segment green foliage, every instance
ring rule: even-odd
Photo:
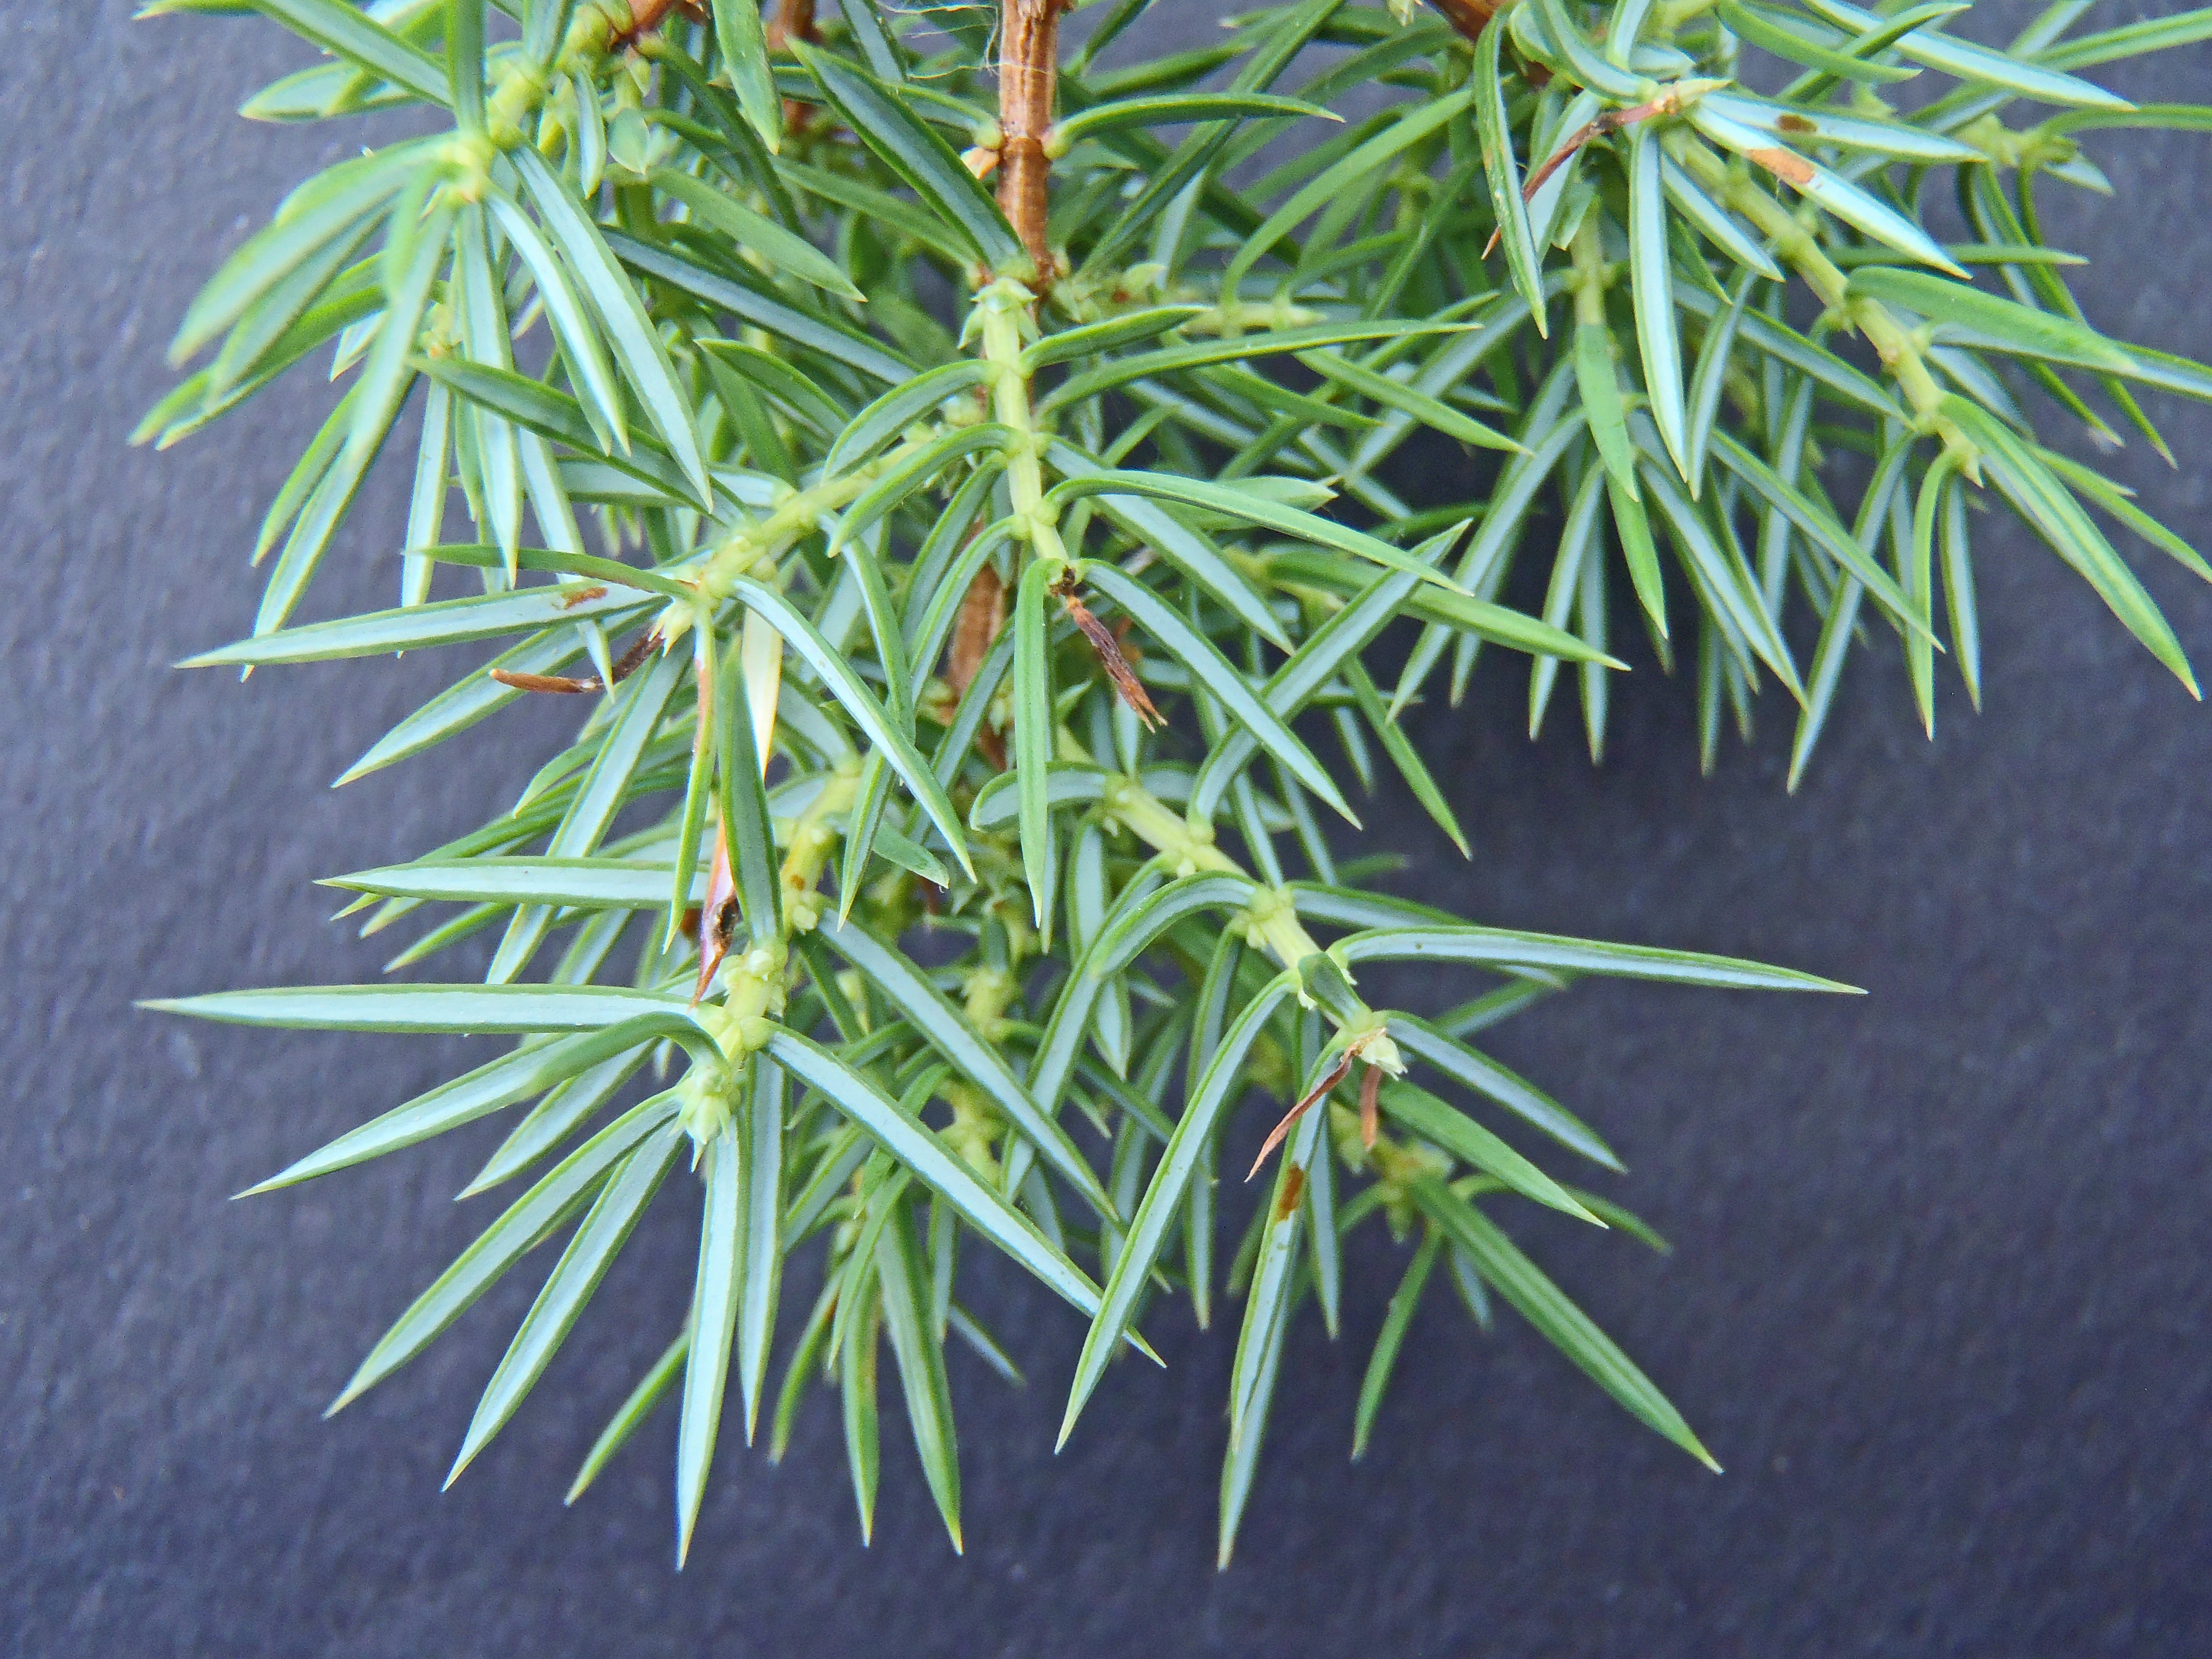
[[[1676,1408],[1500,1228],[1522,1201],[1657,1241],[1612,1200],[1569,1187],[1498,1130],[1618,1170],[1597,1133],[1468,1039],[1585,975],[1770,990],[1846,988],[1745,962],[1476,927],[1389,894],[1330,847],[1324,826],[1355,808],[1313,745],[1330,731],[1370,788],[1376,747],[1463,851],[1469,842],[1401,718],[1419,701],[1461,698],[1483,646],[1531,654],[1530,730],[1570,667],[1594,755],[1602,747],[1620,632],[1639,623],[1694,684],[1709,766],[1723,718],[1778,697],[1806,764],[1853,647],[1893,631],[1931,730],[1940,652],[1979,700],[1972,526],[1982,509],[2013,508],[2193,692],[2182,648],[2099,518],[2212,575],[2118,484],[2039,442],[2031,409],[2163,447],[2136,389],[2212,398],[2212,369],[2099,331],[2038,230],[2040,191],[2107,188],[2083,141],[2132,127],[2206,130],[2212,109],[2131,107],[2076,71],[2212,36],[2212,12],[2082,34],[2066,0],[2003,47],[1968,42],[1966,7],[1801,0],[1519,0],[1498,15],[1302,0],[1229,18],[1217,46],[1146,61],[1127,50],[1145,0],[1112,4],[1054,80],[1054,0],[975,9],[686,9],[645,0],[255,0],[324,57],[248,101],[250,117],[300,122],[413,109],[413,133],[306,180],[190,308],[174,355],[208,356],[142,429],[167,446],[313,357],[344,387],[269,514],[258,554],[276,555],[252,637],[194,660],[264,665],[499,642],[349,770],[348,780],[453,738],[531,694],[574,696],[580,726],[505,815],[412,861],[340,878],[373,930],[428,920],[394,967],[496,939],[485,982],[240,991],[158,1006],[246,1024],[520,1036],[516,1048],[305,1156],[264,1186],[291,1185],[508,1110],[514,1130],[469,1190],[531,1182],[371,1352],[339,1405],[410,1360],[540,1242],[568,1238],[470,1425],[455,1476],[522,1404],[650,1205],[699,1203],[692,1311],[590,1451],[572,1502],[664,1400],[678,1408],[679,1557],[738,1419],[750,1444],[780,1355],[774,1449],[813,1387],[837,1389],[865,1534],[878,1481],[880,1347],[956,1548],[962,1488],[949,1339],[1021,1379],[959,1287],[963,1243],[1008,1255],[1089,1321],[1064,1434],[1109,1364],[1185,1292],[1200,1321],[1242,1296],[1221,1500],[1224,1563],[1252,1492],[1273,1385],[1309,1299],[1339,1332],[1342,1245],[1375,1223],[1411,1253],[1360,1389],[1353,1455],[1367,1445],[1425,1292],[1449,1282],[1486,1327],[1493,1291],[1644,1424],[1711,1462]],[[296,621],[369,470],[405,428],[419,445],[392,609]],[[1286,1107],[1275,1172],[1240,1249],[1218,1249],[1219,1160]],[[1432,1018],[1367,1003],[1365,964],[1423,962],[1472,1000]],[[1411,442],[1455,457],[1443,501],[1408,506],[1390,468]],[[1500,602],[1515,562],[1552,543],[1538,617]],[[644,1067],[670,1085],[625,1104]]]

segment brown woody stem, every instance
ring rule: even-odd
[[[1474,40],[1500,8],[1492,0],[1431,0],[1436,9],[1468,40]]]
[[[1005,623],[1005,586],[994,566],[987,562],[974,578],[960,608],[947,657],[945,676],[956,705],[968,692]],[[1003,739],[987,722],[977,730],[977,746],[994,769],[1006,769]]]
[[[973,579],[958,613],[948,655],[945,678],[957,700],[967,693],[1006,620],[1005,588],[995,568],[987,562]]]
[[[766,21],[765,42],[770,54],[788,52],[793,42],[812,42],[818,37],[815,21],[815,0],[780,0]],[[799,131],[807,121],[811,106],[801,100],[786,99],[781,106],[785,131],[793,133]]]
[[[694,17],[704,17],[705,10],[699,0],[629,0],[630,21],[629,27],[612,38],[610,47],[618,50],[635,44],[640,37],[650,32],[661,23],[670,11],[681,8]]]
[[[1030,257],[1036,277],[1031,287],[1040,293],[1057,273],[1047,238],[1049,161],[1044,144],[1053,122],[1057,77],[1057,31],[1062,0],[1003,0],[1000,33],[999,203]]]
[[[787,50],[793,41],[812,41],[817,38],[814,0],[781,0],[768,21],[765,32],[766,46],[770,52]]]

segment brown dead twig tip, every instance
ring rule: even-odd
[[[1673,88],[1644,104],[1618,111],[1605,111],[1571,135],[1523,185],[1523,203],[1529,202],[1547,181],[1576,151],[1595,138],[1610,135],[1653,118],[1679,112],[1680,95]]]
[[[708,888],[700,908],[688,915],[696,915],[700,964],[691,1003],[696,1006],[705,995],[715,971],[726,953],[738,915],[738,910],[726,831],[718,827]]]
[[[1582,148],[1596,137],[1606,137],[1655,117],[1679,112],[1680,96],[1671,90],[1646,103],[1624,110],[1605,111],[1569,136],[1525,180],[1522,191],[1524,205],[1529,203],[1559,168]],[[1486,259],[1498,245],[1503,232],[1494,229],[1482,255]]]
[[[1375,1146],[1379,1131],[1379,1091],[1384,1074],[1380,1067],[1370,1066],[1363,1077],[1359,1097],[1360,1130],[1363,1147],[1370,1151]]]
[[[1297,1121],[1348,1075],[1358,1056],[1349,1049],[1339,1056],[1328,1073],[1298,1100],[1267,1137],[1246,1177],[1248,1182],[1254,1178],[1272,1152],[1281,1144]]]
[[[493,667],[487,674],[498,684],[522,691],[558,695],[577,695],[603,690],[606,684],[594,677],[578,678],[515,672]],[[658,635],[649,631],[639,637],[611,666],[611,683],[619,684],[641,665],[658,643]]]
[[[613,681],[618,684],[641,666],[659,643],[659,634],[649,629],[639,637],[611,665]]]
[[[1072,570],[1053,587],[1071,619],[1087,639],[1121,700],[1150,730],[1158,730],[1165,724],[1122,649],[1118,630],[1107,628],[1077,596],[1078,584]]]

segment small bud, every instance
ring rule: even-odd
[[[679,1103],[678,1121],[694,1143],[695,1149],[702,1149],[720,1134],[732,1130],[735,1118],[731,1105],[742,1071],[695,1063],[674,1090]]]
[[[762,979],[749,974],[741,974],[731,988],[726,1001],[728,1014],[739,1022],[758,1018],[766,1011],[769,996],[769,988]]]

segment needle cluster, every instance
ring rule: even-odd
[[[1386,766],[1464,851],[1468,842],[1403,715],[1462,696],[1480,651],[1527,656],[1532,733],[1565,672],[1596,755],[1627,629],[1691,667],[1709,764],[1724,721],[1773,696],[1795,720],[1794,784],[1853,650],[1891,635],[1931,729],[1940,655],[1979,699],[1973,520],[2016,513],[2193,693],[2183,651],[2108,526],[2212,579],[2188,544],[2039,433],[2053,419],[2165,449],[2140,394],[2212,398],[2212,369],[2097,330],[2038,226],[2041,191],[2108,188],[2085,143],[2111,131],[2212,128],[2212,107],[2130,106],[2081,72],[2212,35],[2212,12],[2081,33],[2087,3],[2062,0],[1997,46],[1960,4],[1798,0],[1294,1],[1233,15],[1200,51],[1146,54],[1151,0],[922,7],[685,0],[159,0],[153,11],[260,12],[322,54],[247,102],[250,118],[300,123],[405,112],[397,137],[304,180],[190,307],[174,355],[202,359],[141,434],[172,444],[307,361],[340,388],[258,537],[269,576],[251,636],[193,660],[242,668],[463,647],[453,681],[346,771],[348,783],[489,723],[526,698],[573,698],[576,731],[497,817],[404,863],[337,877],[369,931],[419,927],[380,984],[226,992],[159,1006],[249,1025],[510,1036],[509,1049],[297,1160],[257,1192],[325,1176],[501,1114],[508,1130],[467,1190],[504,1207],[368,1352],[340,1406],[411,1360],[528,1256],[544,1285],[481,1397],[456,1476],[521,1408],[649,1206],[686,1208],[699,1226],[692,1303],[575,1475],[572,1502],[664,1402],[678,1412],[678,1553],[688,1550],[720,1444],[786,1440],[811,1391],[838,1398],[864,1536],[878,1490],[881,1355],[956,1548],[961,1468],[947,1344],[1022,1380],[963,1279],[963,1251],[1011,1256],[1087,1325],[1062,1438],[1109,1364],[1170,1318],[1237,1309],[1218,1538],[1224,1565],[1250,1495],[1277,1377],[1319,1325],[1338,1336],[1347,1247],[1405,1254],[1358,1404],[1358,1455],[1424,1297],[1516,1311],[1644,1424],[1710,1463],[1683,1417],[1510,1236],[1527,1204],[1658,1243],[1628,1212],[1565,1177],[1620,1166],[1599,1133],[1474,1044],[1487,1026],[1591,975],[1768,990],[1847,988],[1744,961],[1477,926],[1388,891],[1388,859],[1340,860],[1330,834]],[[413,468],[392,609],[308,620],[312,579],[339,538],[389,544],[353,507],[378,463]],[[1224,1154],[1268,1127],[1241,1237],[1218,1212]],[[1427,963],[1448,1009],[1370,1005],[1390,963]],[[1549,569],[1538,615],[1504,602],[1525,561]],[[1404,499],[1406,446],[1440,459],[1419,503]],[[459,954],[483,977],[440,983],[401,972]]]

